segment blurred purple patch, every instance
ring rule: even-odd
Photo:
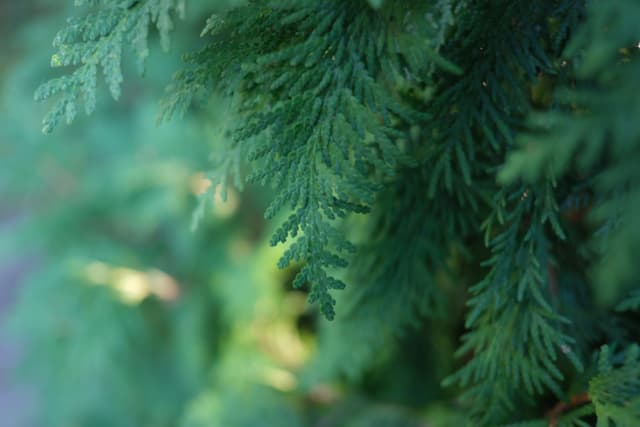
[[[0,327],[0,427],[35,427],[32,415],[34,407],[34,394],[24,386],[15,383],[13,374],[19,360],[19,347]],[[0,259],[0,325],[4,324],[7,315],[17,295],[19,284],[25,275],[33,266],[34,262],[26,258]],[[0,234],[14,226],[19,219],[15,216],[0,218]]]

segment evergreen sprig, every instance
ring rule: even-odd
[[[229,150],[240,150],[253,165],[248,181],[272,186],[278,192],[264,215],[271,219],[285,207],[293,210],[272,237],[272,246],[295,238],[279,262],[281,269],[295,262],[305,262],[293,283],[296,288],[311,283],[310,302],[319,301],[323,314],[333,319],[335,300],[328,291],[344,288],[345,284],[327,271],[344,267],[355,248],[336,227],[336,222],[352,213],[368,213],[384,183],[395,177],[397,167],[412,164],[412,159],[400,145],[408,126],[424,116],[403,99],[397,88],[399,81],[414,86],[428,83],[433,63],[450,71],[458,71],[454,65],[439,57],[437,43],[425,38],[424,29],[411,22],[427,7],[421,5],[408,15],[396,4],[374,11],[363,2],[288,2],[260,2],[236,10],[222,18],[212,17],[206,27],[215,40],[201,52],[187,59],[196,64],[195,69],[176,75],[176,89],[166,102],[165,115],[184,110],[195,94],[210,86],[234,98],[235,110],[243,123],[232,130]],[[433,18],[434,27],[429,29],[435,38],[450,17],[449,2],[442,2]]]
[[[631,345],[623,352],[619,354],[612,354],[610,347],[605,345],[601,349],[598,359],[598,374],[589,381],[589,394],[592,400],[598,419],[598,427],[606,427],[610,426],[625,427],[635,426],[640,418],[640,347],[636,345]]]
[[[635,94],[640,83],[640,57],[637,46],[639,38],[635,20],[628,17],[640,15],[640,7],[637,2],[620,0],[604,3],[591,3],[587,9],[587,20],[566,51],[564,62],[571,61],[578,81],[556,89],[557,107],[549,111],[535,114],[530,119],[531,132],[519,136],[520,149],[512,153],[500,173],[503,183],[519,178],[532,182],[549,173],[557,180],[576,175],[591,180],[590,190],[595,196],[586,208],[591,225],[600,228],[593,236],[599,248],[598,260],[593,271],[597,285],[596,290],[609,305],[615,304],[635,282],[638,272],[633,254],[639,252],[640,228],[636,219],[640,212],[640,177],[636,163],[640,148],[640,125],[636,119],[640,111],[640,101]],[[617,23],[614,31],[605,31],[614,19]]]
[[[488,215],[483,224],[486,243],[491,250],[491,256],[485,264],[491,270],[478,284],[472,286],[463,344],[458,351],[459,356],[473,353],[473,357],[464,367],[444,381],[445,385],[459,384],[467,389],[464,395],[473,405],[474,416],[481,425],[493,425],[506,421],[516,406],[527,401],[527,397],[550,390],[560,395],[563,375],[558,367],[558,356],[565,354],[578,369],[582,365],[572,349],[573,339],[565,331],[570,321],[555,310],[551,301],[553,284],[548,273],[553,264],[552,239],[564,238],[551,182],[535,187],[518,186],[501,188],[492,198],[486,193],[494,187],[486,173],[498,166],[513,146],[514,140],[532,106],[526,88],[542,71],[553,72],[548,17],[560,14],[555,3],[493,2],[469,6],[459,15],[457,33],[452,34],[443,53],[460,64],[465,71],[461,78],[443,77],[434,105],[438,112],[432,126],[439,140],[428,155],[434,167],[428,192],[436,204],[442,200],[440,194],[452,193],[459,202],[458,210],[470,206],[477,211],[476,216]]]
[[[551,187],[541,189],[519,188],[508,194],[504,194],[496,199],[497,218],[502,218],[506,228],[493,238],[491,243],[492,257],[484,264],[491,269],[482,281],[470,288],[471,294],[466,324],[471,330],[463,336],[463,344],[457,352],[461,356],[473,351],[475,356],[461,369],[445,381],[445,385],[456,383],[468,388],[464,395],[474,403],[474,411],[484,425],[505,421],[517,403],[522,404],[523,392],[530,396],[551,390],[558,396],[562,396],[560,384],[564,376],[557,366],[559,355],[567,356],[578,370],[582,369],[582,364],[572,348],[575,340],[565,332],[570,321],[555,310],[552,300],[556,285],[552,279],[553,258],[549,236],[546,230],[548,223],[554,222],[557,209],[551,199]],[[561,230],[556,230],[557,237],[562,238]]]
[[[75,119],[80,105],[84,105],[84,110],[88,115],[96,108],[96,88],[98,79],[97,74],[101,70],[111,95],[114,99],[120,98],[123,79],[121,65],[124,44],[130,44],[136,57],[139,69],[143,70],[145,60],[149,54],[148,42],[149,26],[153,23],[158,29],[163,49],[169,49],[169,32],[174,28],[171,16],[174,12],[183,15],[185,7],[185,0],[75,0],[76,6],[87,6],[90,12],[81,17],[69,18],[67,26],[56,35],[53,44],[57,51],[51,58],[51,67],[75,67],[74,71],[69,74],[50,80],[39,87],[35,94],[36,101],[44,101],[52,97],[59,97],[43,120],[43,133],[50,133],[63,119],[69,124]]]
[[[400,169],[396,181],[379,194],[371,215],[357,228],[360,240],[358,253],[352,260],[347,276],[351,285],[340,300],[341,306],[334,325],[328,325],[323,333],[316,363],[309,369],[311,376],[331,379],[343,374],[351,378],[361,378],[364,373],[407,328],[418,325],[427,316],[444,316],[444,293],[436,283],[435,277],[456,253],[465,252],[462,236],[475,228],[474,215],[459,209],[456,199],[443,196],[436,205],[428,203],[423,194],[430,173],[424,166]],[[394,206],[393,212],[383,207]]]
[[[530,107],[526,87],[527,83],[532,81],[540,70],[549,70],[552,66],[545,44],[545,38],[548,31],[546,19],[556,11],[550,3],[501,2],[480,2],[474,5],[462,3],[457,9],[455,31],[449,34],[442,52],[463,69],[463,76],[442,75],[432,104],[429,109],[435,115],[428,125],[436,143],[427,145],[425,156],[432,172],[428,188],[429,196],[435,198],[438,191],[445,191],[455,195],[461,206],[477,209],[479,205],[486,205],[491,196],[479,190],[488,172],[501,163]]]

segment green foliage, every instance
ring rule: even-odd
[[[635,119],[640,112],[640,104],[635,93],[639,84],[640,59],[637,52],[638,36],[634,18],[640,11],[637,1],[615,1],[604,4],[591,4],[587,11],[586,23],[576,35],[565,54],[571,63],[562,66],[575,66],[576,83],[557,88],[557,108],[531,116],[532,132],[520,136],[522,148],[512,154],[500,174],[501,180],[508,181],[518,176],[530,181],[550,172],[556,180],[575,174],[592,178],[591,188],[597,204],[589,206],[592,223],[601,226],[601,231],[595,234],[601,252],[593,273],[603,300],[610,304],[615,303],[629,286],[635,286],[637,268],[632,254],[637,253],[640,229],[636,219],[640,205],[637,160],[640,138],[640,126]],[[615,21],[615,31],[602,31]]]
[[[80,11],[56,37],[51,65],[71,70],[51,80],[40,63],[23,60],[7,71],[6,103],[0,133],[15,164],[0,168],[1,189],[12,205],[27,212],[19,226],[0,240],[3,257],[14,247],[38,255],[35,271],[28,276],[9,321],[30,352],[22,370],[47,397],[40,412],[49,425],[266,426],[629,426],[640,425],[639,293],[640,179],[639,6],[636,0],[465,1],[277,0],[190,2],[167,0],[75,1]],[[79,108],[92,112],[100,93],[98,72],[120,107],[108,107],[88,125],[80,122],[42,141],[23,120],[32,107],[22,89],[50,79],[36,91],[36,100],[54,99],[44,121],[44,132],[75,118]],[[180,64],[171,53],[156,57],[153,38],[167,51],[170,31],[173,50],[185,54]],[[124,83],[129,61],[146,74],[144,79]],[[158,110],[153,106],[171,71],[177,69]],[[158,129],[151,124],[155,113],[163,123]],[[186,22],[174,32],[175,16]],[[27,28],[51,28],[48,21]]]
[[[461,243],[457,241],[459,232],[471,227],[464,215],[451,214],[452,207],[457,206],[453,199],[433,207],[422,203],[426,179],[424,169],[408,168],[400,171],[397,181],[382,192],[376,202],[376,206],[395,206],[395,213],[385,209],[376,209],[364,224],[352,224],[353,229],[358,227],[362,242],[349,270],[351,286],[342,300],[343,304],[334,324],[327,324],[320,345],[317,361],[309,370],[309,375],[332,378],[344,373],[351,378],[359,378],[380,354],[390,349],[398,335],[409,326],[420,325],[420,319],[427,315],[443,314],[445,293],[436,282],[435,275],[447,261],[447,257],[461,247]]]
[[[43,120],[43,132],[50,133],[63,118],[67,123],[71,123],[77,115],[79,105],[83,105],[87,115],[94,111],[96,104],[97,73],[101,69],[111,96],[117,100],[121,94],[122,75],[121,64],[123,45],[129,44],[133,49],[140,72],[144,70],[144,63],[149,54],[148,41],[149,26],[154,23],[160,35],[163,49],[169,49],[169,33],[173,28],[171,13],[184,14],[185,0],[75,0],[76,6],[83,6],[91,8],[90,12],[83,17],[69,19],[67,26],[56,35],[52,45],[58,50],[51,58],[51,67],[76,67],[72,73],[51,80],[39,87],[35,95],[36,101],[43,101],[54,96],[59,96],[58,100]]]
[[[633,345],[628,348],[624,354],[613,356],[608,346],[604,346],[600,351],[598,363],[598,374],[589,381],[589,393],[592,399],[598,419],[598,427],[609,426],[630,427],[637,424],[640,414],[640,347]]]
[[[355,250],[333,223],[349,214],[368,212],[384,182],[393,177],[398,166],[413,163],[397,142],[405,136],[401,130],[424,116],[403,101],[395,86],[399,79],[412,79],[411,85],[428,83],[432,69],[428,64],[432,59],[453,70],[457,68],[437,56],[438,41],[425,45],[426,32],[413,26],[413,15],[402,15],[403,8],[390,6],[379,13],[370,11],[362,2],[282,2],[273,7],[263,1],[231,12],[223,18],[214,16],[209,19],[205,32],[210,32],[215,41],[188,60],[196,65],[195,69],[177,74],[176,90],[165,102],[165,116],[184,109],[196,93],[214,89],[233,97],[234,110],[241,120],[240,125],[230,130],[229,156],[247,158],[255,164],[247,180],[278,189],[264,216],[270,219],[287,206],[292,212],[271,239],[272,246],[295,238],[278,263],[282,269],[295,262],[305,262],[293,283],[296,288],[311,283],[310,301],[318,301],[325,316],[333,318],[335,301],[328,290],[344,288],[344,283],[326,271],[347,266],[347,256]],[[435,33],[442,32],[447,23],[448,2],[434,11],[444,17],[434,23]],[[422,6],[413,13],[431,12]],[[227,168],[220,169],[223,183]],[[308,111],[309,115],[301,116],[300,111]],[[399,23],[390,25],[392,18]]]
[[[220,243],[184,234],[192,208],[189,179],[200,155],[194,144],[188,152],[175,151],[171,142],[185,132],[184,125],[158,130],[153,127],[153,106],[147,105],[132,113],[106,113],[89,128],[76,128],[42,145],[42,141],[16,127],[6,141],[21,141],[10,145],[16,166],[8,169],[7,182],[26,191],[21,197],[6,195],[14,207],[39,205],[1,239],[12,250],[34,259],[34,270],[25,280],[10,319],[10,327],[29,349],[19,372],[31,380],[40,396],[39,415],[46,425],[146,426],[174,426],[189,396],[201,385],[217,347],[224,326],[216,314],[216,297],[207,287],[209,272],[194,255],[215,252]],[[35,80],[33,69],[25,66],[17,72],[21,79],[12,81],[11,94],[30,92]],[[66,150],[69,140],[85,140],[82,150]],[[182,287],[179,303],[170,304],[175,285]],[[136,292],[149,293],[155,285],[158,289],[136,305]],[[154,135],[154,146],[132,135]],[[14,103],[13,124],[25,113]],[[210,220],[202,229],[215,231]],[[136,165],[139,159],[145,159],[145,166]],[[146,102],[140,92],[139,101]],[[157,406],[155,410],[139,410]]]
[[[617,310],[621,311],[640,310],[640,290],[635,290],[622,301],[621,301],[617,307]]]
[[[554,215],[553,206],[545,206],[544,201],[548,201],[550,196],[539,190],[521,189],[505,197],[500,197],[497,202],[498,216],[503,218],[507,228],[494,238],[491,244],[492,256],[485,264],[490,270],[483,280],[470,288],[471,298],[468,303],[471,309],[467,317],[466,326],[472,330],[464,336],[458,354],[463,355],[472,350],[478,353],[468,364],[444,383],[449,384],[455,380],[465,387],[471,385],[465,395],[473,401],[489,400],[482,408],[481,417],[487,424],[492,420],[505,419],[513,408],[516,391],[526,391],[530,396],[550,388],[559,397],[563,395],[558,383],[565,377],[556,366],[559,353],[569,357],[577,368],[581,370],[581,362],[573,353],[572,345],[575,340],[563,331],[570,320],[560,315],[549,302],[550,294],[554,293],[556,284],[549,277],[551,266],[549,250],[550,244],[544,230],[546,221],[556,221],[543,215]],[[504,206],[508,200],[518,200],[514,210],[506,210]]]

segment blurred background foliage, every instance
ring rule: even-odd
[[[32,404],[11,402],[12,409],[2,408],[2,426],[184,427],[413,426],[442,426],[466,424],[438,384],[451,369],[455,332],[462,326],[435,319],[407,331],[393,351],[382,334],[375,354],[358,354],[357,346],[333,340],[325,322],[306,303],[306,294],[288,286],[296,268],[280,271],[275,266],[284,248],[269,248],[268,240],[273,231],[262,217],[269,195],[250,187],[241,196],[231,193],[226,203],[214,203],[195,232],[189,231],[197,197],[208,186],[204,176],[212,146],[221,138],[210,122],[198,120],[198,114],[232,120],[219,112],[198,111],[188,118],[156,126],[159,96],[169,81],[171,72],[180,68],[180,55],[202,43],[196,31],[175,31],[170,53],[152,49],[144,78],[135,78],[135,69],[127,69],[122,98],[117,104],[102,95],[98,113],[45,137],[40,131],[40,121],[46,107],[33,102],[34,87],[55,75],[47,61],[52,35],[74,11],[70,0],[35,0],[27,2],[0,2],[0,32],[3,39],[3,55],[0,61],[1,103],[0,116],[0,270],[20,264],[20,283],[2,282],[10,299],[2,313],[3,339],[19,349],[19,363],[11,380],[0,378],[0,387],[11,387],[9,383],[28,384],[33,396]],[[186,28],[202,28],[212,6],[192,1],[187,20],[176,24]],[[352,329],[368,335],[378,333],[366,327]],[[325,334],[328,339],[319,347],[318,336]],[[212,102],[210,108],[224,108],[222,102]],[[317,359],[318,347],[329,356]],[[430,351],[435,342],[440,350],[437,355]],[[350,359],[359,371],[349,370]],[[420,333],[427,326],[433,333]]]

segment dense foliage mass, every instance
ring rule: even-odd
[[[44,168],[24,209],[48,210],[28,215],[13,237],[36,254],[38,267],[24,287],[11,323],[32,353],[24,368],[48,397],[43,411],[51,425],[254,426],[635,426],[640,425],[640,266],[634,259],[640,252],[640,8],[638,0],[478,0],[282,0],[278,1],[76,0],[76,13],[55,36],[51,66],[63,69],[36,89],[36,101],[47,101],[43,132],[78,119],[78,110],[102,112],[40,142],[30,129],[6,125],[6,136],[24,166],[40,156]],[[15,89],[33,84],[45,70],[27,62],[6,73]],[[16,165],[0,172],[15,200],[30,183]],[[153,97],[161,99],[157,129],[148,121]],[[129,62],[146,78],[124,80]],[[172,66],[176,71],[164,95],[159,92]],[[36,187],[54,178],[54,195]],[[107,93],[125,105],[114,107],[103,101]],[[200,206],[194,210],[189,194],[200,194]],[[188,217],[193,210],[194,233],[188,233]],[[172,53],[155,55],[155,44]],[[179,65],[174,52],[187,52]],[[55,365],[55,376],[40,371]],[[311,306],[300,303],[305,291]]]

